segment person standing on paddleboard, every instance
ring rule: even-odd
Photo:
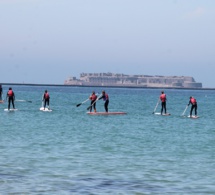
[[[190,113],[190,117],[192,117],[192,113],[194,108],[195,110],[195,116],[197,116],[197,102],[195,98],[191,96],[190,95],[190,100],[188,104],[189,107],[190,103],[192,105],[191,108]]]
[[[46,89],[43,96],[44,106],[44,111],[46,107],[46,103],[48,106],[48,110],[49,108],[49,104],[50,96],[47,90]]]
[[[0,100],[4,99],[2,97],[3,92],[2,85],[0,85]]]
[[[99,100],[102,99],[103,99],[104,102],[105,100],[104,107],[106,112],[108,112],[108,111],[109,97],[107,93],[104,91],[102,91],[102,95],[99,99]]]
[[[165,113],[166,115],[166,99],[167,101],[166,97],[166,93],[165,95],[164,91],[161,91],[160,99],[161,101],[161,116],[163,112],[163,108]]]
[[[10,105],[12,102],[13,108],[14,110],[15,108],[14,102],[15,100],[15,95],[11,87],[10,87],[7,93],[6,100],[8,99],[8,110],[10,110]]]
[[[89,98],[91,101],[90,113],[92,110],[92,106],[94,108],[94,112],[96,112],[96,104],[97,96],[94,91],[93,91],[90,97]]]

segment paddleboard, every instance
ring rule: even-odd
[[[190,118],[195,119],[199,118],[199,116],[192,115],[192,116],[189,115],[186,117]]]
[[[92,115],[119,115],[128,114],[125,112],[87,112],[87,114]]]
[[[172,114],[169,113],[165,113],[167,114],[163,113],[162,116],[168,116]],[[153,114],[157,115],[161,115],[161,113],[157,113],[159,112]]]
[[[17,111],[19,109],[12,109],[12,108],[8,110],[7,108],[5,109],[4,110],[4,111],[9,112]]]
[[[4,103],[4,100],[0,100],[0,103]]]
[[[53,111],[52,110],[47,108],[44,109],[44,107],[42,107],[41,106],[40,111],[49,112]]]

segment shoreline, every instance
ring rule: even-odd
[[[3,87],[4,85],[9,86],[15,85],[22,86],[48,86],[65,87],[93,87],[114,88],[126,88],[133,89],[131,88],[138,89],[171,89],[188,90],[215,90],[215,88],[203,88],[205,87],[199,88],[190,88],[174,87],[151,87],[135,86],[109,86],[87,85],[73,85],[57,84],[40,84],[24,83],[0,83]]]

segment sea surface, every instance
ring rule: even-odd
[[[0,194],[49,195],[93,194],[215,194],[215,114],[214,110],[215,104],[215,90],[184,90],[164,89],[167,96],[167,109],[171,116],[161,116],[152,114],[155,108],[161,89],[104,88],[110,96],[109,111],[120,111],[127,112],[126,115],[92,116],[86,114],[89,101],[78,107],[76,105],[87,99],[93,90],[100,94],[103,88],[97,87],[81,87],[27,86],[12,86],[16,96],[15,106],[19,111],[11,112],[5,112],[8,103],[0,104]],[[189,96],[194,96],[198,103],[198,119],[191,119],[187,117],[190,107],[186,110],[186,116],[181,116],[189,101]],[[46,88],[50,94],[50,106],[53,112],[46,112],[40,111],[42,96]],[[97,104],[97,111],[104,111],[103,103],[101,99]],[[9,86],[3,86],[5,96]],[[160,113],[160,104],[155,111]],[[26,100],[31,102],[19,101],[17,100]]]

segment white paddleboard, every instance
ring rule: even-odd
[[[19,109],[14,109],[12,108],[8,110],[7,108],[5,109],[4,110],[4,111],[9,112],[17,111]]]
[[[53,111],[52,110],[47,108],[44,109],[44,107],[42,107],[41,106],[40,111],[49,112]]]
[[[192,116],[189,115],[186,117],[190,118],[195,119],[199,118],[199,116],[192,115]]]
[[[162,116],[168,116],[172,114],[169,113],[165,113],[167,114],[163,113]],[[157,113],[153,113],[156,115],[161,115],[161,113],[155,112]]]

